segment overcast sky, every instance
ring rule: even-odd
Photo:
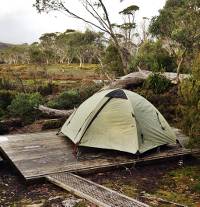
[[[36,11],[32,6],[35,0],[1,0],[0,15],[0,42],[15,43],[31,43],[38,40],[41,34],[49,32],[64,32],[67,28],[83,30],[89,26],[80,21],[75,19],[59,13],[39,14]],[[120,17],[118,13],[120,11],[128,6],[133,4],[139,6],[140,8],[136,15],[136,20],[138,24],[142,21],[142,17],[146,17],[150,18],[158,14],[158,10],[164,6],[166,0],[124,0],[121,4],[119,0],[105,0],[110,16],[113,22],[120,22]],[[66,2],[70,2],[69,4],[71,8],[77,12],[77,11],[85,17],[90,18],[86,13],[84,13],[79,1],[80,0],[65,0]]]

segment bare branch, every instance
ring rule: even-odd
[[[88,4],[95,14],[96,15],[93,15],[98,21],[104,25],[104,28],[109,30],[109,26],[106,21],[103,20],[103,19],[96,10],[95,10],[93,5],[87,0],[85,0],[87,4]]]
[[[90,24],[95,27],[101,30],[102,31],[106,32],[107,34],[108,32],[108,31],[94,23],[88,20],[87,20],[84,18],[74,13],[65,7],[63,3],[61,2],[60,1],[60,6],[63,7],[59,9],[62,9],[66,12],[73,17],[74,17],[83,21],[89,24]]]
[[[88,6],[83,3],[82,6],[83,4],[83,6],[87,11],[88,12],[94,17],[105,30],[107,30],[107,34],[108,32],[110,35],[109,29],[105,27],[108,25],[105,26],[105,21],[104,23],[99,15],[97,17],[88,7]]]
[[[101,1],[103,0],[99,0],[100,3],[105,14],[106,19],[108,23],[109,28],[111,32],[112,33],[113,33],[112,26],[112,24],[111,24],[107,10],[103,2]]]

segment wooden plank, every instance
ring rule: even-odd
[[[82,154],[81,159],[76,159],[73,155],[73,146],[71,141],[64,137],[56,136],[56,131],[47,132],[26,134],[18,135],[0,136],[0,148],[5,158],[7,158],[20,172],[26,179],[33,179],[45,176],[45,175],[60,172],[70,171],[71,172],[81,172],[85,171],[102,169],[121,166],[126,165],[131,165],[137,163],[148,162],[154,160],[164,159],[167,157],[190,155],[192,153],[189,151],[183,151],[178,155],[176,151],[176,155],[171,152],[167,153],[163,152],[159,154],[150,154],[146,156],[139,159],[135,159],[132,155],[127,155],[126,153],[122,153],[108,150],[100,153],[94,150],[91,152],[84,152],[84,157]],[[180,130],[174,129],[176,133],[182,139],[186,139],[186,136],[181,134]]]

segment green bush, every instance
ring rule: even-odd
[[[52,108],[59,109],[71,109],[78,106],[80,104],[91,96],[98,91],[99,91],[102,86],[100,83],[99,85],[92,83],[88,83],[88,82],[80,86],[80,88],[72,90],[68,90],[61,93],[55,98],[55,97],[51,100],[49,101],[47,105]]]
[[[130,70],[133,71],[137,69],[137,65],[138,66],[143,69],[152,71],[157,72],[161,71],[164,67],[165,71],[174,72],[177,67],[176,62],[174,57],[170,56],[168,52],[164,49],[161,41],[157,41],[155,42],[151,41],[147,41],[143,43],[139,50],[137,55],[132,57],[132,58],[129,68],[130,66]]]
[[[47,83],[43,84],[45,85],[41,85],[38,87],[38,91],[40,94],[45,96],[50,95],[54,92],[53,91],[54,84],[49,82]]]
[[[7,110],[5,109],[9,106],[7,105],[10,105],[16,94],[14,91],[2,90],[0,90],[0,109],[5,110]]]
[[[191,78],[184,80],[181,84],[179,90],[180,95],[182,99],[182,104],[180,108],[180,110],[182,114],[182,123],[181,121],[182,129],[191,137],[190,142],[191,146],[200,147],[200,52],[199,55],[195,61],[193,65]]]
[[[42,96],[38,93],[32,93],[28,94],[22,93],[18,93],[12,101],[10,106],[8,106],[8,109],[11,116],[15,117],[19,117],[23,119],[25,123],[29,123],[33,121],[38,118],[40,114],[35,108],[36,107],[43,102]]]
[[[164,76],[160,73],[154,73],[152,74],[145,80],[144,85],[145,88],[150,89],[156,94],[160,94],[167,91],[171,85],[170,79],[169,81],[165,76]]]
[[[95,93],[99,91],[103,86],[102,84],[86,83],[84,86],[83,84],[79,90],[81,101],[82,102],[89,98],[91,96]]]
[[[79,94],[77,90],[67,90],[69,91],[65,91],[61,93],[55,98],[54,99],[49,101],[47,105],[52,108],[59,109],[66,109],[73,108],[81,103],[81,99]]]
[[[109,45],[106,49],[103,59],[103,64],[105,65],[105,69],[106,69],[108,73],[114,74],[115,76],[119,76],[124,75],[122,68],[123,68],[122,62],[118,51],[116,47],[112,44],[110,45]]]

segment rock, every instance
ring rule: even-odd
[[[51,201],[54,200],[61,199],[64,197],[62,196],[57,196],[53,197],[51,197],[47,200]]]
[[[62,203],[63,207],[73,207],[80,202],[84,200],[80,199],[74,198],[69,198],[69,199],[62,201]]]

